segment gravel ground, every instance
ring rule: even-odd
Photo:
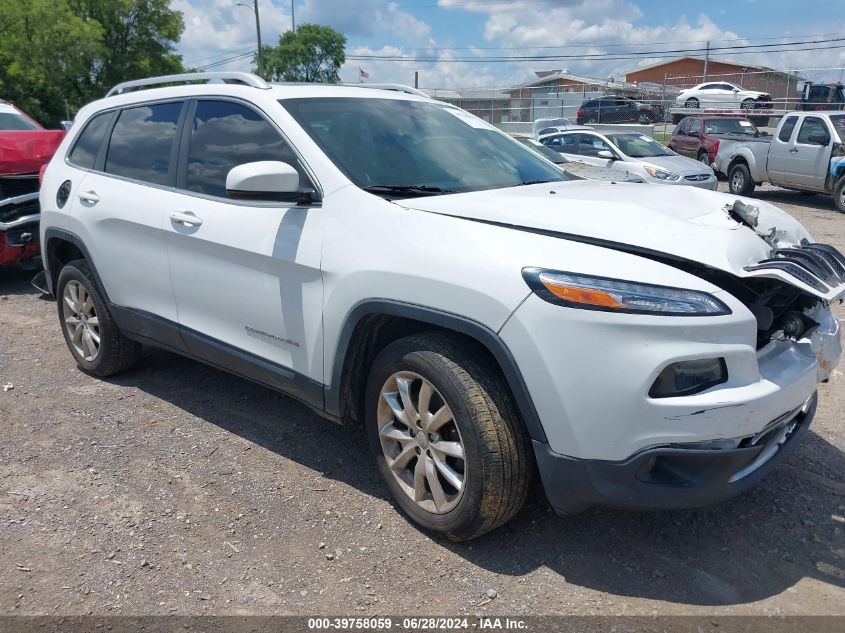
[[[90,378],[76,369],[59,331],[54,304],[39,297],[27,283],[31,274],[0,270],[0,386],[0,419],[5,440],[0,445],[0,610],[15,614],[487,614],[845,614],[845,435],[842,423],[845,399],[841,372],[820,389],[821,401],[815,423],[792,459],[753,491],[721,505],[697,511],[643,513],[595,510],[565,520],[551,513],[539,493],[510,525],[469,545],[430,540],[396,513],[373,467],[362,431],[333,425],[286,397],[197,363],[151,349],[138,369],[106,381]],[[829,198],[766,189],[758,197],[783,205],[810,228],[817,239],[845,248],[845,216],[836,213]]]

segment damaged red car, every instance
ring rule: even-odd
[[[38,199],[40,169],[47,164],[66,134],[65,130],[47,130],[36,121],[10,103],[0,100],[0,265],[18,263],[25,267],[37,267],[36,257],[40,254],[38,224],[41,217]]]

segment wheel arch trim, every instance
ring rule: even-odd
[[[335,350],[330,383],[325,388],[325,404],[327,412],[335,416],[342,416],[342,382],[344,367],[351,348],[351,340],[356,328],[364,317],[374,315],[394,316],[413,320],[462,334],[481,344],[493,357],[498,364],[510,389],[530,437],[536,441],[547,443],[547,439],[526,383],[512,353],[495,331],[476,321],[456,314],[421,305],[380,298],[362,300],[352,308],[344,321]]]
[[[59,271],[54,268],[55,248],[51,246],[52,239],[70,243],[82,253],[95,279],[94,280],[107,303],[111,304],[107,293],[89,251],[84,242],[78,235],[67,230],[49,226],[45,231],[43,249],[44,247],[43,259],[44,267],[47,274],[46,282],[51,293],[55,294],[54,280],[58,278]]]

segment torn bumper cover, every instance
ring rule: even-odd
[[[39,255],[39,233],[40,209],[37,190],[38,186],[37,175],[31,176],[0,177],[0,230],[0,265],[28,260]]]
[[[739,439],[734,449],[681,444],[644,450],[621,462],[577,459],[554,453],[546,444],[534,441],[535,456],[547,496],[552,507],[560,514],[573,514],[594,506],[637,509],[673,509],[699,507],[719,502],[742,493],[752,487],[773,470],[796,449],[815,415],[818,396],[815,392],[801,407],[776,418],[757,434]]]

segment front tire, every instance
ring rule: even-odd
[[[841,176],[834,189],[834,201],[836,209],[841,213],[845,213],[845,176]]]
[[[97,287],[86,260],[75,260],[65,265],[61,270],[58,278],[56,291],[59,319],[66,342],[80,369],[95,376],[104,377],[123,372],[137,363],[141,353],[141,345],[128,339],[121,333]]]
[[[755,188],[755,184],[751,176],[747,165],[743,163],[737,163],[729,170],[728,178],[729,190],[731,194],[738,195],[747,196],[752,194]]]
[[[506,523],[520,510],[527,496],[533,465],[529,441],[511,399],[506,385],[496,369],[483,361],[471,345],[456,337],[433,333],[407,337],[390,344],[375,359],[368,378],[365,407],[367,435],[380,473],[401,509],[421,527],[459,541],[475,538]]]

